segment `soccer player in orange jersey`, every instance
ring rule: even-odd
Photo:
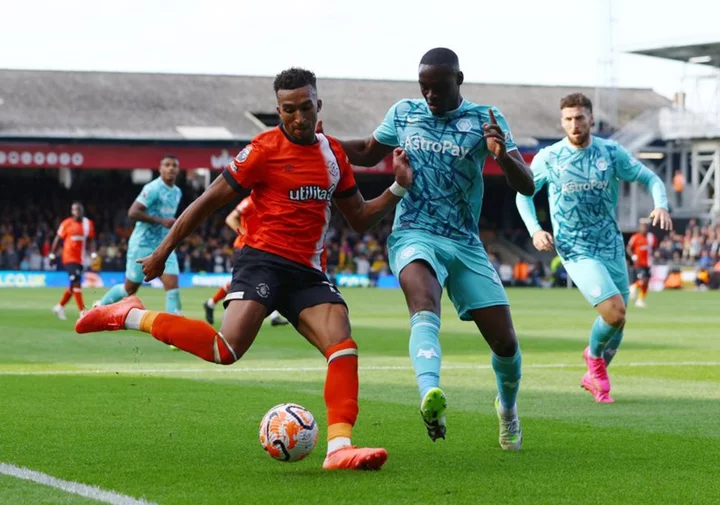
[[[64,308],[70,299],[74,295],[81,317],[85,310],[81,287],[83,268],[86,258],[87,249],[91,251],[91,257],[95,258],[94,245],[95,230],[93,221],[84,216],[84,206],[78,202],[74,202],[71,207],[71,216],[62,221],[52,244],[49,259],[53,264],[56,259],[56,252],[62,240],[63,245],[62,250],[62,263],[69,275],[70,287],[66,289],[59,303],[53,307],[52,311],[61,320],[67,319]]]
[[[626,250],[628,254],[632,259],[635,272],[635,282],[632,287],[631,294],[633,298],[637,296],[635,306],[641,308],[646,308],[645,300],[647,293],[651,276],[651,266],[652,252],[658,241],[653,234],[649,232],[647,219],[641,219],[638,232],[632,235],[627,245]]]
[[[256,211],[251,195],[243,199],[227,216],[225,222],[232,230],[238,233],[233,245],[234,250],[233,259],[233,265],[236,264],[241,251],[245,244],[245,235],[247,232],[247,218]],[[214,310],[217,304],[225,298],[231,286],[230,281],[218,289],[216,293],[203,304],[206,320],[210,324],[214,324]],[[269,315],[272,326],[283,325],[288,324],[288,321],[276,310]]]
[[[256,212],[248,218],[245,245],[234,268],[231,288],[225,299],[225,317],[220,332],[204,321],[190,319],[177,315],[146,310],[135,295],[115,304],[91,309],[75,326],[78,333],[131,329],[149,333],[155,338],[211,362],[228,365],[240,359],[252,344],[267,314],[277,308],[309,342],[325,356],[328,365],[324,391],[328,424],[328,453],[323,465],[324,469],[379,469],[388,458],[385,449],[356,448],[351,442],[351,433],[358,414],[358,350],[351,334],[348,309],[340,293],[325,274],[325,240],[333,201],[354,229],[364,231],[378,223],[400,200],[412,183],[412,171],[406,153],[399,148],[394,151],[395,182],[377,198],[366,202],[357,188],[351,166],[337,139],[314,133],[322,103],[318,98],[315,75],[307,70],[292,68],[279,74],[274,82],[280,126],[256,136],[204,193],[184,211],[153,255],[141,260],[146,281],[162,275],[166,260],[176,246],[216,210],[234,199],[243,188],[252,189]]]

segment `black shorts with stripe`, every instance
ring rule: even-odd
[[[647,281],[649,281],[651,277],[651,271],[650,267],[635,267],[635,280],[638,281],[642,280]]]
[[[339,291],[323,272],[300,264],[277,255],[246,246],[234,255],[234,261],[231,286],[224,302],[225,309],[233,300],[253,300],[263,304],[269,313],[277,309],[293,326],[297,326],[300,313],[307,308],[326,303],[341,304],[347,306]]]
[[[82,265],[78,263],[68,263],[63,266],[67,272],[69,276],[70,285],[77,284],[81,283],[83,271],[84,269]]]

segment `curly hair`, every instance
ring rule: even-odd
[[[310,84],[314,90],[317,90],[316,81],[316,77],[314,73],[308,70],[296,67],[292,67],[277,74],[274,81],[274,89],[276,93],[280,90],[291,90],[301,88]]]

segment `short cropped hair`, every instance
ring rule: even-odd
[[[560,109],[571,107],[585,107],[591,114],[593,109],[591,100],[588,97],[581,93],[573,93],[562,98],[560,102]]]
[[[459,70],[459,60],[457,54],[450,49],[441,47],[434,48],[426,52],[423,56],[420,62],[421,65],[436,65],[447,66],[456,70]]]

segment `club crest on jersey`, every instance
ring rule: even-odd
[[[289,191],[289,197],[291,201],[306,201],[310,200],[331,201],[335,190],[335,185],[333,185],[327,189],[317,185],[307,185]]]
[[[237,163],[242,163],[247,159],[250,154],[252,150],[252,146],[248,145],[240,152],[236,158]]]
[[[339,166],[338,165],[335,161],[331,160],[329,160],[328,162],[327,160],[327,165],[329,172],[332,177],[338,177],[340,172]]]
[[[469,132],[472,128],[473,127],[472,123],[469,119],[463,118],[464,119],[460,119],[456,124],[456,127],[458,131],[463,132]]]
[[[601,158],[597,160],[596,164],[596,168],[600,171],[606,171],[608,168],[608,164],[606,160]]]

